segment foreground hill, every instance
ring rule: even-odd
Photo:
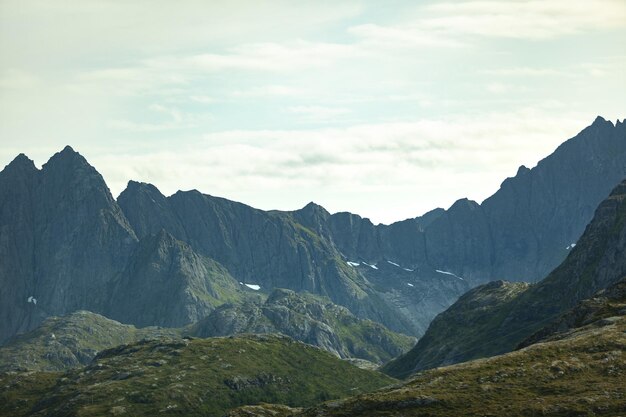
[[[320,347],[342,358],[358,358],[381,364],[407,351],[415,344],[416,339],[390,331],[380,324],[367,320],[358,319],[347,309],[310,294],[299,294],[290,290],[278,289],[271,293],[266,302],[251,302],[240,305],[229,305],[220,307],[198,323],[191,326],[190,334],[199,337],[211,337],[245,333],[281,333],[297,340]]]
[[[17,334],[32,330],[47,317],[85,309],[133,325],[178,327],[200,320],[221,304],[241,301],[254,290],[267,295],[277,287],[329,297],[334,303],[345,307],[358,317],[378,322],[395,331],[415,336],[423,334],[431,320],[473,286],[497,279],[536,281],[562,261],[591,218],[595,207],[626,173],[626,124],[599,119],[562,145],[533,169],[521,167],[515,177],[506,180],[495,194],[480,204],[462,198],[447,210],[436,209],[426,215],[388,225],[373,225],[369,220],[350,213],[331,214],[313,203],[293,212],[257,210],[247,205],[189,190],[165,197],[152,185],[132,181],[116,201],[101,175],[79,154],[69,147],[51,157],[39,170],[25,155],[20,155],[0,172],[0,344]]]
[[[493,282],[474,289],[462,297],[452,306],[435,319],[424,336],[410,352],[386,365],[384,371],[397,377],[405,377],[416,371],[511,351],[524,340],[582,300],[590,297],[595,293],[620,281],[626,274],[626,181],[622,181],[598,207],[594,217],[576,246],[562,264],[540,283],[530,286],[520,283]]]
[[[164,413],[189,416],[221,416],[228,409],[236,406],[261,402],[278,402],[293,406],[306,406],[321,401],[374,390],[395,381],[380,373],[360,369],[320,349],[281,336],[240,336],[227,338],[162,340],[144,341],[101,352],[90,366],[65,373],[10,373],[0,375],[0,415],[13,417],[28,416],[100,416],[111,415],[152,416]]]
[[[308,409],[299,409],[270,405],[242,407],[229,413],[229,417],[247,417],[258,416],[289,417],[418,416],[535,416],[539,415],[562,416],[619,416],[626,412],[626,392],[624,388],[626,379],[626,303],[625,280],[591,300],[586,300],[567,313],[564,317],[586,317],[582,321],[568,320],[569,328],[549,336],[544,341],[507,354],[421,372],[405,383],[343,400],[330,401]]]

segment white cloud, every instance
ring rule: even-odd
[[[230,93],[230,96],[236,98],[252,98],[275,97],[291,97],[304,95],[308,92],[305,89],[282,85],[267,85],[263,86],[259,86],[246,90],[237,90]]]
[[[466,197],[481,200],[495,191],[506,176],[514,175],[520,164],[531,166],[548,154],[560,143],[584,127],[580,115],[562,115],[558,117],[538,109],[505,114],[492,114],[481,118],[461,117],[449,120],[425,120],[407,123],[366,124],[349,127],[308,130],[235,130],[207,134],[202,141],[195,140],[176,147],[176,152],[152,150],[134,155],[94,154],[93,163],[101,170],[115,192],[120,192],[129,178],[151,182],[168,194],[180,189],[196,188],[203,192],[242,201],[257,207],[291,209],[297,208],[312,200],[327,206],[331,211],[348,210],[372,217],[377,221],[388,222],[418,215],[438,205],[447,207],[457,198]],[[592,115],[584,120],[591,123]]]
[[[541,40],[594,31],[604,31],[626,27],[626,3],[620,0],[599,0],[592,3],[586,0],[520,0],[498,1],[479,1],[436,2],[416,8],[413,19],[407,17],[402,24],[380,25],[371,23],[358,25],[348,28],[349,33],[358,37],[367,44],[396,48],[419,47],[457,47],[468,46],[473,42],[468,36],[537,40]]]
[[[25,71],[14,69],[7,69],[0,73],[0,89],[9,89],[13,90],[28,89],[38,86],[41,82],[39,78],[32,74]]]
[[[456,35],[472,35],[527,39],[545,39],[591,31],[601,31],[626,27],[626,4],[620,0],[598,0],[591,3],[586,0],[514,0],[512,1],[470,1],[435,3],[425,8],[439,16],[422,20],[423,27],[440,33]]]
[[[321,106],[294,106],[287,109],[289,113],[300,115],[306,120],[323,122],[321,121],[326,121],[351,113],[350,109],[346,108],[329,107]]]

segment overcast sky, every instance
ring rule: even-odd
[[[152,183],[167,195],[192,188],[266,209],[297,209],[314,200],[332,212],[351,211],[384,223],[419,215],[438,206],[448,208],[457,198],[468,197],[479,202],[497,190],[504,177],[513,176],[521,163],[530,167],[601,115],[613,121],[626,117],[626,4],[625,0],[450,1],[98,1],[0,0],[0,168],[22,151],[39,166],[68,143],[98,169],[116,197],[130,179]]]

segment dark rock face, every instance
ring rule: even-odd
[[[239,285],[225,270],[213,261],[199,258],[188,246],[164,235],[147,236],[140,242],[124,214],[110,193],[102,177],[81,155],[68,147],[54,155],[39,171],[26,156],[20,155],[0,173],[0,294],[0,343],[17,333],[33,329],[47,317],[85,309],[139,325],[165,324],[172,325],[187,324],[207,314],[218,303],[215,299],[233,300]]]
[[[242,295],[243,291],[226,269],[211,259],[198,255],[186,244],[174,238],[166,232],[161,231],[154,235],[146,236],[140,241],[120,279],[113,286],[107,310],[112,318],[137,325],[141,327],[155,325],[167,327],[179,327],[207,316],[214,308],[224,302],[238,300]]]
[[[592,297],[596,292],[622,281],[626,274],[626,179],[616,187],[610,195],[596,209],[594,217],[577,244],[563,263],[539,283],[531,286],[521,283],[492,282],[476,288],[463,296],[453,305],[434,320],[426,333],[409,353],[386,365],[385,371],[392,375],[404,377],[418,370],[509,352],[530,336],[568,310],[574,307],[582,300]],[[616,286],[607,292],[618,298],[621,286]],[[565,324],[582,314],[581,310],[572,317],[563,319]]]
[[[329,229],[339,250],[353,259],[363,258],[373,264],[387,258],[412,268],[424,266],[452,272],[467,279],[475,285],[497,279],[520,281],[536,281],[544,277],[567,256],[567,247],[578,240],[593,215],[595,208],[619,181],[626,177],[626,124],[618,121],[616,125],[599,117],[594,123],[566,142],[531,170],[522,166],[515,177],[504,180],[499,191],[480,204],[464,199],[458,201],[446,211],[439,210],[428,213],[422,217],[392,224],[374,226],[366,219],[347,213],[341,213],[331,216]]]
[[[310,294],[300,294],[284,289],[274,290],[264,303],[249,302],[239,306],[227,305],[218,308],[205,318],[191,327],[190,335],[201,337],[211,337],[245,333],[281,333],[300,341],[317,346],[342,358],[358,358],[378,363],[384,362],[405,352],[413,346],[415,339],[390,331],[380,324],[371,321],[358,319],[347,309]]]
[[[107,288],[113,276],[122,270],[137,239],[134,232],[100,176],[79,154],[67,146],[63,151],[53,156],[39,172],[23,154],[15,159],[0,175],[0,309],[0,342],[18,332],[31,329],[46,317],[80,309],[103,311],[107,301]]]

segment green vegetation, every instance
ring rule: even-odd
[[[330,401],[306,410],[289,410],[264,406],[267,414],[275,417],[374,416],[532,416],[543,415],[560,416],[623,415],[626,408],[626,319],[623,315],[610,321],[597,322],[571,332],[561,340],[536,344],[521,350],[498,356],[418,373],[406,383],[342,400]],[[262,416],[260,410],[255,414],[246,414],[249,410],[242,408],[230,412],[229,417]]]
[[[322,350],[282,336],[246,336],[204,339],[180,339],[144,341],[111,349],[98,355],[91,365],[62,374],[54,373],[7,373],[0,376],[0,415],[16,417],[36,415],[55,416],[107,416],[111,415],[150,416],[156,415],[221,416],[227,410],[237,406],[273,402],[294,406],[309,406],[322,401],[375,390],[395,381],[380,373],[360,369]]]
[[[182,330],[151,327],[139,329],[131,325],[125,325],[97,314],[85,311],[78,311],[63,317],[51,317],[47,319],[36,329],[28,333],[16,337],[6,345],[0,348],[0,371],[19,370],[60,371],[88,364],[98,352],[115,346],[145,339],[180,336]]]
[[[409,350],[416,343],[414,338],[390,331],[382,325],[369,320],[363,320],[356,317],[346,308],[333,303],[326,297],[305,293],[298,293],[285,289],[275,289],[264,302],[249,302],[242,305],[231,305],[218,308],[207,317],[186,330],[187,334],[199,337],[210,337],[244,333],[281,333],[293,338],[319,347],[329,351],[342,358],[359,358],[380,364]]]

